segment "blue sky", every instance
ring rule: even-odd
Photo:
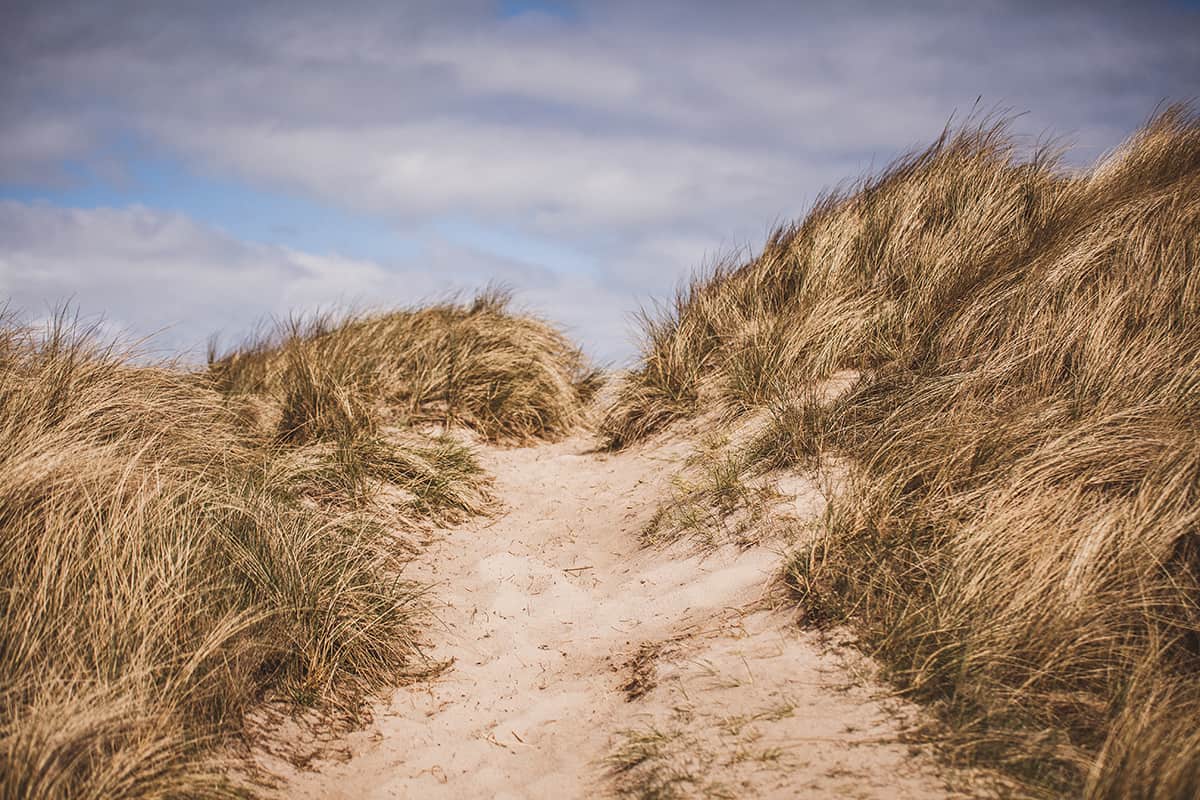
[[[1085,164],[1119,143],[1165,100],[1192,100],[1200,73],[1200,5],[1192,0],[1144,4],[1020,2],[881,4],[471,0],[465,2],[186,4],[136,2],[5,4],[0,29],[0,297],[32,319],[68,300],[121,335],[150,336],[155,352],[196,351],[211,333],[236,340],[266,316],[335,305],[374,308],[415,303],[500,280],[516,288],[519,304],[562,324],[600,360],[619,364],[632,355],[628,313],[670,292],[691,270],[732,249],[754,248],[773,223],[802,214],[817,193],[934,138],[951,114],[962,116],[976,103],[1020,113],[1013,127],[1029,143],[1052,133],[1072,144],[1069,163]]]
[[[579,16],[579,10],[575,3],[563,2],[554,2],[550,0],[505,0],[498,5],[498,14],[503,18],[510,18],[526,14],[545,14],[568,20],[577,20]]]

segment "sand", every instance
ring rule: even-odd
[[[331,743],[304,769],[270,763],[283,779],[283,795],[298,798],[588,798],[623,792],[630,797],[929,798],[952,796],[947,777],[928,753],[900,740],[917,713],[872,681],[870,664],[832,637],[798,627],[793,609],[773,607],[770,597],[782,555],[769,545],[698,553],[681,544],[663,551],[640,548],[636,536],[690,445],[680,440],[615,454],[592,453],[593,439],[582,435],[559,443],[519,449],[481,448],[481,459],[495,478],[502,511],[441,533],[411,566],[411,577],[432,583],[436,620],[427,632],[433,658],[454,660],[440,676],[401,687],[375,705],[372,723]],[[799,516],[819,514],[822,501],[809,481],[792,478],[787,485]]]

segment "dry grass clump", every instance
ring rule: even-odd
[[[462,518],[487,507],[487,481],[470,450],[450,436],[397,427],[439,413],[445,421],[467,421],[493,439],[559,435],[580,416],[579,356],[542,324],[505,316],[493,302],[350,321],[343,329],[308,327],[274,346],[232,354],[198,375],[167,366],[138,366],[62,318],[41,333],[0,318],[0,692],[0,798],[245,797],[211,753],[242,729],[244,713],[267,697],[354,713],[363,694],[399,680],[418,654],[412,618],[421,611],[420,588],[401,578],[405,529]]]
[[[731,769],[746,760],[770,760],[774,753],[748,752],[736,733],[722,732],[717,750],[680,725],[685,714],[677,713],[669,723],[661,728],[653,724],[618,732],[619,741],[601,762],[608,772],[610,796],[626,800],[730,800],[744,795],[728,783]]]
[[[271,474],[269,453],[247,446],[240,428],[204,378],[165,368],[129,366],[118,352],[98,346],[60,321],[42,336],[8,322],[0,327],[0,523],[5,539],[0,554],[0,763],[3,796],[12,798],[221,797],[234,791],[200,755],[240,725],[241,714],[270,688],[303,702],[344,699],[388,682],[412,654],[410,586],[396,580],[398,567],[384,531],[365,517],[308,507]]]
[[[669,717],[617,732],[616,741],[601,762],[607,772],[609,794],[623,800],[728,800],[757,796],[754,779],[767,771],[786,774],[797,765],[775,741],[764,736],[763,725],[793,716],[795,708],[788,699],[782,697],[761,710],[744,709],[737,715],[707,715],[686,703],[675,707]]]
[[[280,439],[300,443],[325,438],[345,438],[359,431],[370,433],[386,422],[405,424],[428,422],[465,425],[491,441],[517,443],[563,436],[580,423],[583,407],[599,387],[600,373],[588,369],[581,353],[555,328],[539,320],[507,311],[508,296],[495,291],[478,296],[471,304],[450,303],[371,316],[293,320],[276,333],[226,356],[211,358],[210,372],[222,391],[231,395],[269,396],[278,406],[275,432]]]
[[[724,437],[712,437],[702,442],[671,481],[671,491],[639,531],[640,542],[645,546],[663,546],[685,539],[701,550],[713,550],[726,543],[746,547],[760,541],[774,504],[782,498],[775,489],[747,475],[756,465],[746,451],[735,447]]]
[[[650,334],[647,361],[602,428],[614,447],[639,438],[676,409],[662,397],[691,396],[691,409],[719,404],[734,412],[765,406],[780,409],[761,458],[781,465],[829,450],[850,462],[846,490],[832,502],[827,534],[788,565],[792,582],[813,619],[852,623],[900,684],[930,701],[957,727],[956,754],[1003,764],[1034,794],[1174,798],[1200,796],[1200,343],[1200,121],[1179,106],[1159,115],[1118,151],[1087,173],[1065,173],[1045,148],[1022,159],[1000,125],[987,123],[944,134],[935,144],[849,191],[825,198],[802,223],[777,232],[757,259],[693,287]],[[803,399],[813,383],[843,369],[858,370],[861,379],[829,408],[817,413]],[[660,372],[673,359],[689,362],[664,381]]]
[[[390,525],[414,527],[426,522],[441,524],[456,522],[486,510],[491,503],[490,477],[484,474],[471,450],[453,437],[445,434],[432,437],[390,430],[387,435],[364,436],[320,442],[280,451],[276,465],[280,478],[303,498],[343,508],[373,511]]]
[[[649,726],[643,729],[632,729],[620,732],[621,741],[603,761],[613,785],[611,794],[623,800],[683,800],[694,797],[711,798],[727,798],[731,796],[721,785],[706,783],[695,752],[687,746],[696,744],[686,740],[682,731]]]

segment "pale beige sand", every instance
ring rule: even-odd
[[[680,441],[613,455],[590,453],[591,439],[583,436],[537,448],[481,451],[505,508],[496,518],[477,520],[441,535],[412,566],[413,576],[433,583],[439,624],[428,632],[433,657],[455,661],[440,677],[398,689],[376,708],[373,723],[333,744],[342,757],[313,761],[308,771],[284,771],[284,795],[299,798],[577,798],[603,796],[616,786],[602,760],[635,735],[653,743],[653,758],[624,777],[669,780],[680,797],[948,797],[944,778],[929,756],[897,741],[908,708],[881,700],[885,691],[870,682],[864,664],[795,625],[791,612],[769,610],[762,601],[782,559],[770,549],[722,550],[703,556],[680,549],[664,552],[638,549],[636,534],[689,445]],[[820,511],[811,485],[792,481],[800,514]],[[636,671],[646,685],[631,684],[638,650],[644,655]]]

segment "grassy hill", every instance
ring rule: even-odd
[[[1099,798],[1200,796],[1200,260],[1200,123],[1185,107],[1167,109],[1090,171],[1061,170],[1052,147],[1022,154],[1002,124],[987,121],[948,131],[931,147],[903,158],[881,174],[821,199],[804,221],[778,229],[757,257],[700,274],[666,309],[646,316],[643,357],[604,420],[603,434],[610,448],[626,447],[679,419],[719,410],[727,420],[758,412],[771,421],[736,461],[741,470],[848,468],[817,541],[789,560],[788,580],[812,624],[849,623],[904,690],[932,704],[957,732],[948,749],[960,758],[1000,763],[1032,792]],[[852,386],[829,404],[813,388],[842,370],[858,375]]]
[[[506,311],[504,298],[492,293],[466,305],[450,304],[380,315],[298,322],[218,358],[199,374],[167,366],[141,366],[62,317],[46,331],[29,330],[7,317],[0,325],[0,727],[0,796],[7,798],[221,797],[238,795],[211,755],[264,696],[352,711],[366,692],[396,683],[405,671],[421,668],[412,629],[420,588],[398,578],[408,531],[479,512],[488,506],[488,480],[454,430],[468,427],[487,440],[519,441],[559,437],[579,421],[583,402],[595,384],[577,350],[547,324]]]

